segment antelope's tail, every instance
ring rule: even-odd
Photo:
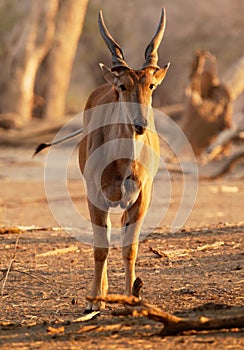
[[[41,143],[36,149],[33,155],[33,157],[40,152],[46,148],[50,147],[57,144],[64,142],[81,134],[82,134],[83,130],[83,128],[81,128],[62,138],[54,141],[50,143]]]

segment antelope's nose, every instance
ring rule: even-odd
[[[134,123],[134,129],[136,133],[136,134],[141,135],[145,132],[147,125],[147,120],[139,121],[135,120]]]

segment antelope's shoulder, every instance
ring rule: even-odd
[[[96,107],[96,106],[109,103],[117,102],[118,100],[118,94],[117,92],[111,84],[107,83],[105,83],[97,88],[92,92],[88,98],[85,108],[85,110]]]

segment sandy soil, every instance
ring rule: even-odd
[[[0,349],[139,349],[240,349],[244,347],[243,329],[237,328],[230,330],[184,334],[172,337],[159,337],[158,334],[163,327],[160,323],[145,318],[117,317],[111,315],[111,310],[121,308],[115,305],[107,305],[105,311],[97,319],[84,322],[74,322],[82,313],[89,290],[93,271],[93,255],[91,246],[78,241],[62,230],[56,231],[51,228],[59,226],[52,215],[46,200],[43,181],[44,155],[34,160],[31,159],[32,149],[2,148],[0,152],[1,173],[0,180],[1,195],[0,204],[0,225],[8,228],[18,225],[35,225],[42,229],[25,230],[21,233],[12,231],[2,231],[0,235],[0,306]],[[176,189],[172,194],[170,210],[164,222],[140,243],[137,264],[137,275],[141,277],[144,283],[142,297],[165,311],[180,315],[190,316],[203,315],[219,316],[223,314],[239,314],[244,312],[244,274],[243,235],[244,231],[243,208],[244,182],[232,175],[213,182],[200,181],[197,199],[193,210],[183,229],[174,233],[170,232],[169,226],[180,199],[178,188],[181,182],[177,174],[171,178]],[[109,261],[109,293],[123,293],[124,274],[119,247],[113,247],[110,252]],[[85,201],[79,178],[72,175],[68,184],[74,202],[81,207]],[[164,253],[161,258],[152,252],[151,248]],[[6,272],[11,265],[11,269],[6,279]]]

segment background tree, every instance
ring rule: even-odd
[[[40,68],[35,86],[36,93],[44,97],[44,109],[42,115],[45,118],[52,120],[56,120],[61,118],[65,115],[66,100],[66,96],[68,88],[74,59],[78,43],[81,33],[85,16],[88,0],[60,0],[59,9],[56,17],[55,30],[52,45]]]
[[[32,116],[32,111],[35,100],[34,88],[44,99],[44,111],[43,116],[52,119],[63,117],[65,113],[65,104],[67,91],[74,57],[81,32],[85,15],[88,0],[52,0],[32,1],[26,0],[19,2],[14,0],[9,3],[5,2],[1,3],[1,10],[8,14],[8,11],[15,12],[15,23],[6,35],[2,58],[2,64],[4,69],[0,78],[0,114],[13,113],[21,118],[22,122],[26,122],[30,120]]]
[[[51,46],[55,27],[55,19],[58,8],[58,0],[52,0],[48,1],[26,1],[22,4],[29,15],[20,22],[17,22],[12,31],[12,41],[4,58],[4,69],[2,72],[0,80],[0,109],[1,113],[11,112],[21,116],[22,120],[26,121],[30,120],[32,113],[32,105],[34,93],[34,84],[37,70],[41,62]]]

